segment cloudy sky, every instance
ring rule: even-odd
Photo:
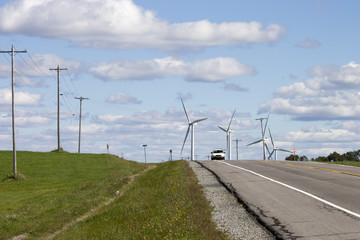
[[[187,121],[180,99],[184,100],[190,119],[209,118],[195,126],[195,153],[198,159],[207,159],[212,148],[226,148],[226,135],[217,126],[226,128],[235,109],[232,139],[239,139],[239,159],[262,159],[262,145],[245,146],[261,137],[260,121],[255,120],[270,115],[268,125],[277,146],[310,157],[324,156],[334,151],[341,153],[360,149],[360,58],[359,1],[311,0],[307,1],[269,0],[244,1],[234,0],[222,1],[108,0],[4,0],[0,2],[0,51],[10,51],[12,44],[17,51],[28,50],[15,55],[16,144],[18,150],[49,151],[57,149],[57,72],[48,69],[58,67],[68,69],[60,71],[61,147],[70,152],[77,152],[80,102],[75,97],[90,98],[83,101],[81,152],[105,153],[107,143],[111,153],[136,161],[144,161],[143,144],[147,144],[147,160],[153,162],[167,161],[169,157],[169,150],[173,149],[173,157],[178,160],[187,128]],[[0,53],[0,150],[12,150],[11,123],[11,56],[7,53]],[[185,145],[182,157],[190,156],[190,137]],[[236,158],[235,141],[232,145],[232,159]],[[281,153],[278,158],[284,158],[289,154]]]

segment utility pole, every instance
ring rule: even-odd
[[[90,98],[76,97],[75,98],[75,99],[79,99],[80,101],[80,108],[79,123],[79,133],[78,148],[78,153],[80,153],[80,148],[81,132],[81,125],[82,109],[82,100],[87,100]]]
[[[15,51],[13,45],[10,51],[0,51],[0,53],[10,53],[11,55],[11,71],[12,91],[12,128],[13,148],[13,173],[15,177],[17,169],[16,166],[16,150],[15,131],[15,96],[14,98],[15,92],[14,72],[14,54],[17,53],[27,53],[27,51],[26,50],[22,51]]]
[[[260,118],[255,120],[260,120],[261,122],[262,137],[263,147],[263,160],[266,160],[265,145],[265,134],[267,122],[266,120],[265,128],[264,130],[263,125],[263,120],[265,120],[265,119],[268,120],[268,116],[267,118]]]
[[[60,92],[59,87],[60,89],[59,79],[60,71],[63,70],[67,70],[67,68],[60,68],[58,64],[57,68],[51,68],[48,70],[56,70],[57,72],[57,131],[58,145],[58,149],[56,150],[60,151]]]
[[[236,152],[237,160],[239,160],[238,157],[238,142],[241,141],[243,141],[237,138],[235,139],[237,140],[232,140],[236,142]]]

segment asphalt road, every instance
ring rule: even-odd
[[[243,160],[239,161],[198,161],[204,166],[215,173],[223,183],[233,190],[248,207],[278,238],[293,239],[360,239],[360,168],[307,162],[288,162],[276,161]]]

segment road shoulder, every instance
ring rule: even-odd
[[[188,162],[197,176],[200,185],[203,187],[206,197],[214,208],[213,213],[213,221],[217,224],[218,228],[225,232],[234,239],[275,239],[265,228],[258,223],[256,221],[246,210],[243,205],[239,203],[235,197],[222,185],[219,182],[213,174],[198,163],[193,161]]]

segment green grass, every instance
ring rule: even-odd
[[[344,165],[355,166],[360,167],[360,162],[358,161],[338,161],[336,162],[327,162],[325,163],[335,164]]]
[[[9,177],[12,170],[12,151],[0,151],[0,239],[8,239],[21,234],[27,233],[30,239],[37,239],[42,236],[60,229],[65,224],[77,218],[115,194],[117,190],[127,183],[127,176],[138,173],[147,167],[143,164],[123,160],[115,156],[104,154],[74,154],[63,152],[44,153],[28,152],[17,152],[17,172],[22,178],[16,179]]]
[[[210,239],[228,239],[225,235],[217,230],[211,219],[211,213],[212,209],[206,200],[194,174],[186,161],[169,162],[157,165],[154,169],[144,172],[146,168],[152,165],[126,161],[115,156],[104,154],[73,154],[65,152],[38,153],[34,152],[17,152],[18,177],[14,178],[9,173],[12,169],[12,152],[0,150],[0,239],[8,239],[26,233],[29,239],[45,239],[59,231],[54,239]],[[88,214],[94,208],[98,210],[82,221],[76,222],[76,219]],[[123,193],[120,197],[113,198],[117,190]],[[108,205],[102,205],[110,199],[116,199]],[[129,177],[135,174],[140,174],[137,178]]]
[[[211,208],[203,195],[201,187],[197,183],[197,179],[186,161],[165,162],[160,166],[142,175],[134,182],[129,187],[123,196],[116,199],[114,203],[108,206],[99,214],[75,225],[59,235],[54,239],[164,239],[227,239],[225,235],[216,229],[214,224],[211,220]]]

